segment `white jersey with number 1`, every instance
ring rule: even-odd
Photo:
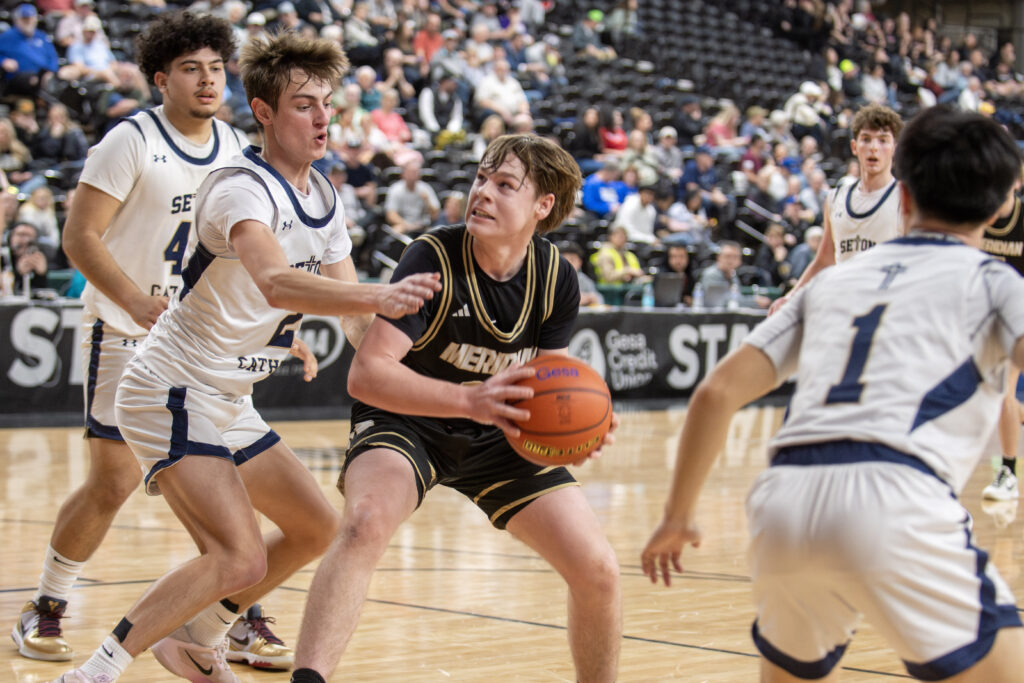
[[[765,351],[782,377],[793,371],[797,355],[800,359],[796,388],[786,420],[770,444],[772,455],[782,447],[847,440],[878,443],[922,461],[958,494],[971,475],[995,427],[1002,399],[1007,359],[1017,339],[1024,335],[1024,280],[1010,266],[955,239],[931,233],[913,233],[878,246],[842,267],[824,270],[786,306],[755,329],[745,341]]]
[[[122,203],[101,239],[119,266],[145,294],[173,296],[181,286],[181,274],[193,224],[195,193],[206,175],[240,152],[246,143],[236,130],[221,121],[214,120],[211,138],[201,146],[192,142],[170,124],[162,105],[125,119],[90,150],[80,181],[104,192]],[[103,321],[109,333],[129,337],[143,336],[147,331],[133,321],[130,315],[89,283],[81,295],[88,314]]]
[[[254,220],[271,228],[291,267],[319,274],[322,264],[338,263],[350,255],[352,245],[346,229],[343,208],[332,185],[322,173],[311,169],[308,195],[304,195],[261,158],[258,148],[249,147],[225,167],[211,173],[199,190],[196,212],[198,241],[183,273],[184,287],[148,335],[136,358],[171,386],[188,388],[226,397],[245,397],[251,393],[253,384],[273,372],[287,356],[303,315],[271,307],[238,257],[230,240],[231,229],[241,221]]]

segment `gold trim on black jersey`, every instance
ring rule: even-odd
[[[448,311],[453,297],[454,286],[450,261],[442,243],[435,236],[427,234],[417,238],[432,247],[438,257],[441,273],[441,283],[442,287],[439,306],[436,315],[420,339],[412,346],[412,350],[417,351],[421,350],[432,340],[446,320]]]
[[[467,229],[463,236],[462,254],[470,292],[470,298],[474,314],[481,327],[501,342],[509,343],[515,340],[523,331],[529,322],[534,303],[535,284],[537,276],[536,269],[536,256],[533,241],[529,243],[526,258],[527,267],[524,302],[518,319],[510,333],[502,332],[491,320],[485,308],[473,264],[472,245],[474,240]]]
[[[544,309],[541,321],[545,321],[549,318],[553,311],[560,254],[556,244],[549,243],[550,258],[549,259],[547,279],[545,283]]]
[[[493,525],[500,517],[511,509],[530,501],[557,490],[570,487],[580,486],[580,482],[574,481],[556,485],[543,490],[534,492],[529,495],[512,502],[502,507],[490,516],[490,521]]]
[[[986,225],[985,231],[985,235],[990,235],[998,237],[1002,237],[1008,234],[1013,230],[1017,223],[1021,209],[1021,199],[1015,196],[1013,210],[1011,215],[1002,229],[997,228],[993,225]]]

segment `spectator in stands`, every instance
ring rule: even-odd
[[[537,56],[531,56],[531,49],[527,44],[525,35],[521,33],[514,33],[504,45],[505,52],[512,72],[527,79],[526,88],[528,97],[538,99],[546,96],[550,90],[551,78],[547,62],[542,60],[544,54],[543,43],[539,44],[540,52],[533,48],[532,53]]]
[[[764,165],[767,148],[767,141],[759,135],[755,134],[751,139],[747,148],[740,159],[740,170],[746,177],[749,183],[753,184],[757,184],[757,177]]]
[[[645,42],[647,40],[640,18],[638,0],[619,0],[608,16],[606,23],[606,27],[610,34],[613,46],[618,53],[628,56],[637,57],[647,54]]]
[[[261,38],[266,35],[266,16],[260,12],[253,12],[246,17],[245,38],[240,43],[248,42],[248,41]]]
[[[755,135],[763,138],[767,138],[768,133],[765,127],[768,114],[767,110],[757,105],[752,105],[746,109],[746,118],[740,127],[739,132],[739,137],[744,138],[749,146]]]
[[[731,102],[725,101],[719,110],[710,120],[705,130],[705,144],[709,147],[718,155],[734,159],[739,157],[749,141],[739,136],[738,129],[740,118],[739,109]]]
[[[430,226],[440,213],[440,203],[432,187],[421,179],[421,162],[411,161],[402,166],[401,178],[388,188],[385,200],[385,221],[396,231],[403,234],[417,234]]]
[[[93,80],[113,84],[116,80],[112,68],[113,64],[117,61],[105,38],[101,33],[102,23],[98,16],[91,15],[86,17],[82,24],[82,36],[80,40],[76,40],[68,47],[66,56],[68,64],[58,72],[60,77],[65,80]]]
[[[360,200],[368,207],[375,207],[377,203],[377,188],[375,168],[372,164],[372,160],[376,153],[372,145],[360,135],[359,137],[347,137],[338,145],[333,148],[339,159],[345,166],[348,177],[347,181],[354,189]]]
[[[826,117],[832,113],[824,99],[824,92],[818,84],[812,81],[804,81],[800,86],[799,90],[786,101],[784,108],[791,124],[792,133],[795,138],[799,139],[806,135],[810,135],[814,137],[821,143],[825,142],[827,135]]]
[[[471,35],[474,28],[479,25],[484,26],[487,30],[485,39],[490,42],[495,41],[499,41],[507,39],[509,35],[505,33],[498,15],[498,8],[496,0],[480,0],[478,11],[473,15],[470,27]]]
[[[622,225],[609,228],[607,239],[598,250],[590,258],[599,284],[627,284],[645,280],[647,277],[636,254],[627,248],[627,231]]]
[[[661,211],[656,232],[664,244],[679,244],[700,247],[704,247],[710,244],[710,229],[712,225],[703,204],[701,189],[695,189],[687,192],[682,201],[669,201],[667,208],[664,204],[667,199],[675,198],[672,194],[668,198],[656,196],[656,205],[661,204]]]
[[[757,251],[753,264],[760,269],[768,279],[770,286],[778,287],[789,281],[792,271],[792,266],[788,260],[789,252],[784,242],[785,234],[785,229],[781,224],[773,222],[769,224],[764,234],[764,242]]]
[[[65,162],[84,161],[89,146],[80,127],[70,119],[67,108],[62,103],[52,103],[47,113],[46,121],[32,141],[31,153],[36,162],[43,165],[52,166]]]
[[[823,211],[829,190],[825,172],[819,168],[814,168],[807,176],[807,185],[799,192],[799,198],[803,206],[814,214],[813,223],[820,224],[823,220]]]
[[[338,162],[330,167],[328,178],[335,189],[345,210],[344,214],[347,228],[354,247],[358,248],[364,244],[367,235],[372,229],[376,214],[367,210],[360,201],[353,186],[348,183],[347,169],[344,163]],[[354,258],[355,263],[359,263],[359,258]]]
[[[889,85],[885,79],[885,70],[883,64],[876,62],[870,62],[861,77],[861,84],[864,100],[870,104],[891,105]]]
[[[967,87],[960,94],[957,99],[957,105],[962,110],[972,112],[978,112],[985,101],[987,96],[981,81],[977,76],[970,76],[967,80]]]
[[[699,98],[695,95],[688,94],[681,96],[680,107],[673,118],[673,126],[677,131],[679,139],[679,144],[684,151],[692,150],[695,145],[700,144],[703,140],[703,133],[705,122]]]
[[[381,70],[381,81],[375,85],[382,92],[388,89],[395,89],[399,97],[399,102],[396,106],[406,107],[415,98],[417,89],[410,80],[419,83],[423,76],[415,69],[407,70],[404,59],[404,53],[398,47],[389,47],[384,50]]]
[[[677,182],[683,173],[684,161],[684,156],[681,149],[677,146],[678,136],[676,129],[670,126],[663,126],[658,133],[658,143],[654,150],[660,174],[673,182]]]
[[[360,107],[367,112],[372,111],[380,107],[381,92],[378,88],[378,79],[377,72],[372,66],[364,65],[355,70],[355,79],[360,89]]]
[[[489,31],[485,25],[481,24],[474,24],[470,27],[468,38],[464,41],[463,48],[466,52],[475,55],[477,62],[477,66],[486,72],[496,58],[494,46],[489,42]]]
[[[730,298],[734,298],[738,306],[767,308],[771,302],[768,298],[760,295],[752,296],[744,296],[740,295],[741,284],[736,270],[742,265],[742,255],[740,246],[736,241],[724,240],[719,243],[719,251],[715,263],[702,271],[700,281],[704,294],[705,306],[709,308],[727,308],[730,304]]]
[[[647,244],[653,244],[659,242],[655,232],[657,209],[654,203],[656,190],[656,183],[640,184],[637,192],[627,195],[613,218],[612,227],[625,227],[629,241]]]
[[[490,115],[495,114],[499,115],[507,125],[511,125],[515,115],[521,113],[529,113],[529,102],[521,85],[517,79],[511,75],[509,62],[503,58],[494,61],[492,73],[484,77],[477,86],[474,97],[477,121],[481,122]]]
[[[351,13],[345,24],[345,48],[351,64],[355,66],[361,66],[378,64],[381,57],[381,48],[379,39],[375,34],[369,19],[370,6],[364,1],[357,1],[352,6]]]
[[[654,144],[654,127],[653,118],[647,110],[639,106],[633,106],[628,109],[629,131],[638,130],[642,132],[648,144]]]
[[[579,165],[583,175],[587,176],[599,169],[607,160],[603,153],[600,137],[599,128],[600,113],[596,106],[588,106],[573,124],[573,134],[568,149]]]
[[[415,34],[413,40],[413,46],[415,53],[424,64],[430,65],[435,55],[444,45],[444,39],[442,31],[442,18],[437,12],[428,12],[424,25]]]
[[[294,5],[298,16],[301,21],[313,26],[318,30],[322,29],[324,26],[333,24],[336,20],[341,18],[340,13],[336,15],[336,11],[328,0],[294,0]]]
[[[572,48],[578,55],[590,58],[602,62],[608,62],[616,58],[616,53],[613,47],[604,44],[601,38],[598,27],[605,15],[600,9],[591,9],[575,24],[571,39]]]
[[[36,8],[32,4],[24,3],[17,6],[12,13],[13,27],[0,34],[0,68],[4,73],[4,95],[19,94],[35,96],[41,85],[58,70],[58,55],[51,39],[44,31],[38,28],[38,16]]]
[[[602,154],[620,157],[625,151],[628,145],[628,137],[623,127],[622,111],[609,105],[602,105],[600,109],[598,131],[602,148]]]
[[[130,116],[145,107],[149,100],[150,94],[150,88],[136,65],[126,62],[116,62],[113,67],[116,80],[113,90],[105,91],[100,97],[97,106],[105,118],[104,131],[119,122],[121,118]]]
[[[479,161],[490,142],[506,133],[506,128],[504,120],[497,114],[493,114],[485,119],[480,125],[477,133],[471,136],[473,141],[471,151],[473,159]]]
[[[789,256],[791,270],[787,284],[791,286],[797,282],[807,267],[813,260],[821,243],[824,231],[820,226],[815,225],[808,228],[804,233],[804,241],[792,249]]]
[[[695,158],[687,162],[679,182],[678,197],[684,197],[689,191],[700,190],[706,202],[712,202],[720,206],[724,197],[718,185],[719,179],[711,149],[706,146],[701,146],[696,151]]]
[[[14,104],[9,116],[18,140],[27,147],[31,149],[32,144],[39,132],[39,126],[36,116],[36,110],[33,101],[28,98],[19,98]]]
[[[622,166],[635,168],[638,174],[638,181],[640,186],[648,186],[653,187],[661,178],[659,158],[653,147],[648,144],[646,136],[641,129],[633,129],[628,134],[627,138],[628,142],[627,147],[620,160]]]
[[[300,32],[307,24],[300,18],[296,7],[290,0],[286,0],[277,6],[277,11],[276,20],[272,26],[271,31],[273,33],[288,31]]]
[[[29,223],[36,228],[38,242],[50,248],[55,255],[60,246],[60,233],[57,220],[55,201],[53,192],[48,185],[42,185],[32,190],[28,201],[20,205],[17,215],[17,221]]]
[[[465,222],[466,218],[466,205],[467,199],[465,193],[458,191],[450,191],[443,194],[442,209],[440,213],[433,223],[432,226],[441,226],[454,225]]]
[[[15,276],[14,291],[24,293],[24,285],[27,280],[31,290],[48,287],[49,258],[40,242],[37,228],[30,223],[17,221],[9,230],[8,240]]]
[[[82,31],[85,20],[89,17],[97,17],[94,10],[94,0],[74,0],[73,4],[74,10],[65,14],[58,23],[54,32],[54,42],[56,47],[65,50],[73,43],[82,40]],[[104,41],[110,43],[101,26],[97,31]]]
[[[18,139],[12,122],[6,118],[0,118],[0,168],[11,182],[17,185],[22,183],[29,179],[33,174],[27,169],[32,156],[27,147]]]
[[[627,194],[627,186],[619,179],[620,171],[616,162],[605,162],[599,170],[586,177],[583,184],[582,193],[582,205],[585,210],[590,212],[598,218],[610,218],[617,212]]]
[[[787,149],[787,154],[796,153],[798,146],[798,142],[793,133],[791,127],[791,121],[789,115],[781,110],[775,110],[769,115],[768,144],[773,148],[780,143],[784,145]]]
[[[419,94],[417,103],[420,126],[429,133],[438,147],[443,147],[451,142],[465,140],[463,108],[462,101],[458,96],[456,79],[450,72],[444,71],[437,82],[423,89]]]
[[[692,306],[692,294],[695,282],[689,249],[683,245],[668,245],[664,261],[658,268],[658,274],[670,273],[681,276],[683,280],[680,302]]]
[[[569,241],[561,241],[557,246],[562,257],[572,265],[577,275],[580,293],[580,307],[604,304],[604,298],[598,290],[595,282],[583,271],[584,259],[585,254],[582,248],[578,243]]]
[[[393,88],[386,88],[381,91],[380,106],[370,112],[370,118],[387,139],[393,156],[397,150],[408,145],[412,139],[412,133],[402,116],[396,109],[399,105],[399,92]]]

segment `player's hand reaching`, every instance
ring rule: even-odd
[[[530,411],[509,405],[508,401],[517,401],[531,398],[534,392],[532,388],[527,386],[516,386],[517,382],[533,376],[535,369],[520,365],[516,365],[506,369],[482,383],[468,387],[470,394],[468,402],[469,410],[468,417],[479,423],[496,426],[508,435],[518,436],[519,432],[513,421],[524,421],[529,419]]]
[[[296,336],[289,350],[289,354],[303,361],[304,381],[309,382],[313,380],[316,376],[318,371],[318,362],[315,356],[306,343]]]
[[[662,521],[649,540],[641,555],[642,571],[656,584],[660,575],[666,586],[671,586],[671,572],[673,568],[678,574],[683,571],[680,559],[683,546],[687,544],[698,547],[701,541],[701,532],[692,519],[675,522],[666,519]]]
[[[419,273],[408,276],[400,281],[384,286],[378,300],[377,313],[388,317],[396,318],[416,312],[420,309],[424,301],[433,298],[434,293],[441,290],[440,273]]]
[[[613,412],[609,429],[602,441],[599,447],[582,458],[571,463],[575,467],[583,464],[592,459],[600,458],[605,447],[613,445],[616,439],[614,433],[620,423],[620,419],[617,413]]]
[[[127,310],[134,322],[148,330],[153,326],[162,312],[167,309],[169,301],[168,297],[162,296],[152,296],[143,294],[140,292],[129,302]]]

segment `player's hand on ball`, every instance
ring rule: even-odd
[[[303,362],[304,381],[309,382],[313,380],[316,376],[318,371],[318,362],[315,356],[306,343],[299,338],[295,337],[289,351],[291,355],[299,359]]]
[[[516,383],[534,375],[534,369],[520,365],[513,365],[482,383],[468,387],[470,394],[468,403],[469,407],[469,417],[477,422],[496,426],[508,435],[519,436],[519,429],[513,421],[527,421],[530,417],[530,411],[515,407],[507,402],[533,398],[533,388],[522,386],[516,386]]]
[[[153,326],[162,312],[167,309],[169,301],[168,297],[144,295],[140,292],[136,297],[129,301],[127,309],[134,322],[148,330]]]
[[[600,458],[605,447],[613,445],[616,439],[614,432],[618,427],[620,423],[620,419],[617,413],[612,412],[610,426],[599,447],[584,457],[577,461],[570,463],[574,466],[578,466],[583,464],[592,459]]]
[[[652,583],[657,583],[660,575],[666,586],[671,586],[671,569],[680,574],[683,570],[680,559],[683,546],[687,544],[698,547],[701,541],[701,531],[691,519],[678,522],[663,520],[651,537],[641,555],[642,571],[651,579]]]
[[[408,276],[399,282],[383,286],[383,292],[379,299],[377,312],[385,316],[395,318],[417,312],[425,301],[433,298],[435,292],[440,291],[441,287],[439,273],[420,273]]]

